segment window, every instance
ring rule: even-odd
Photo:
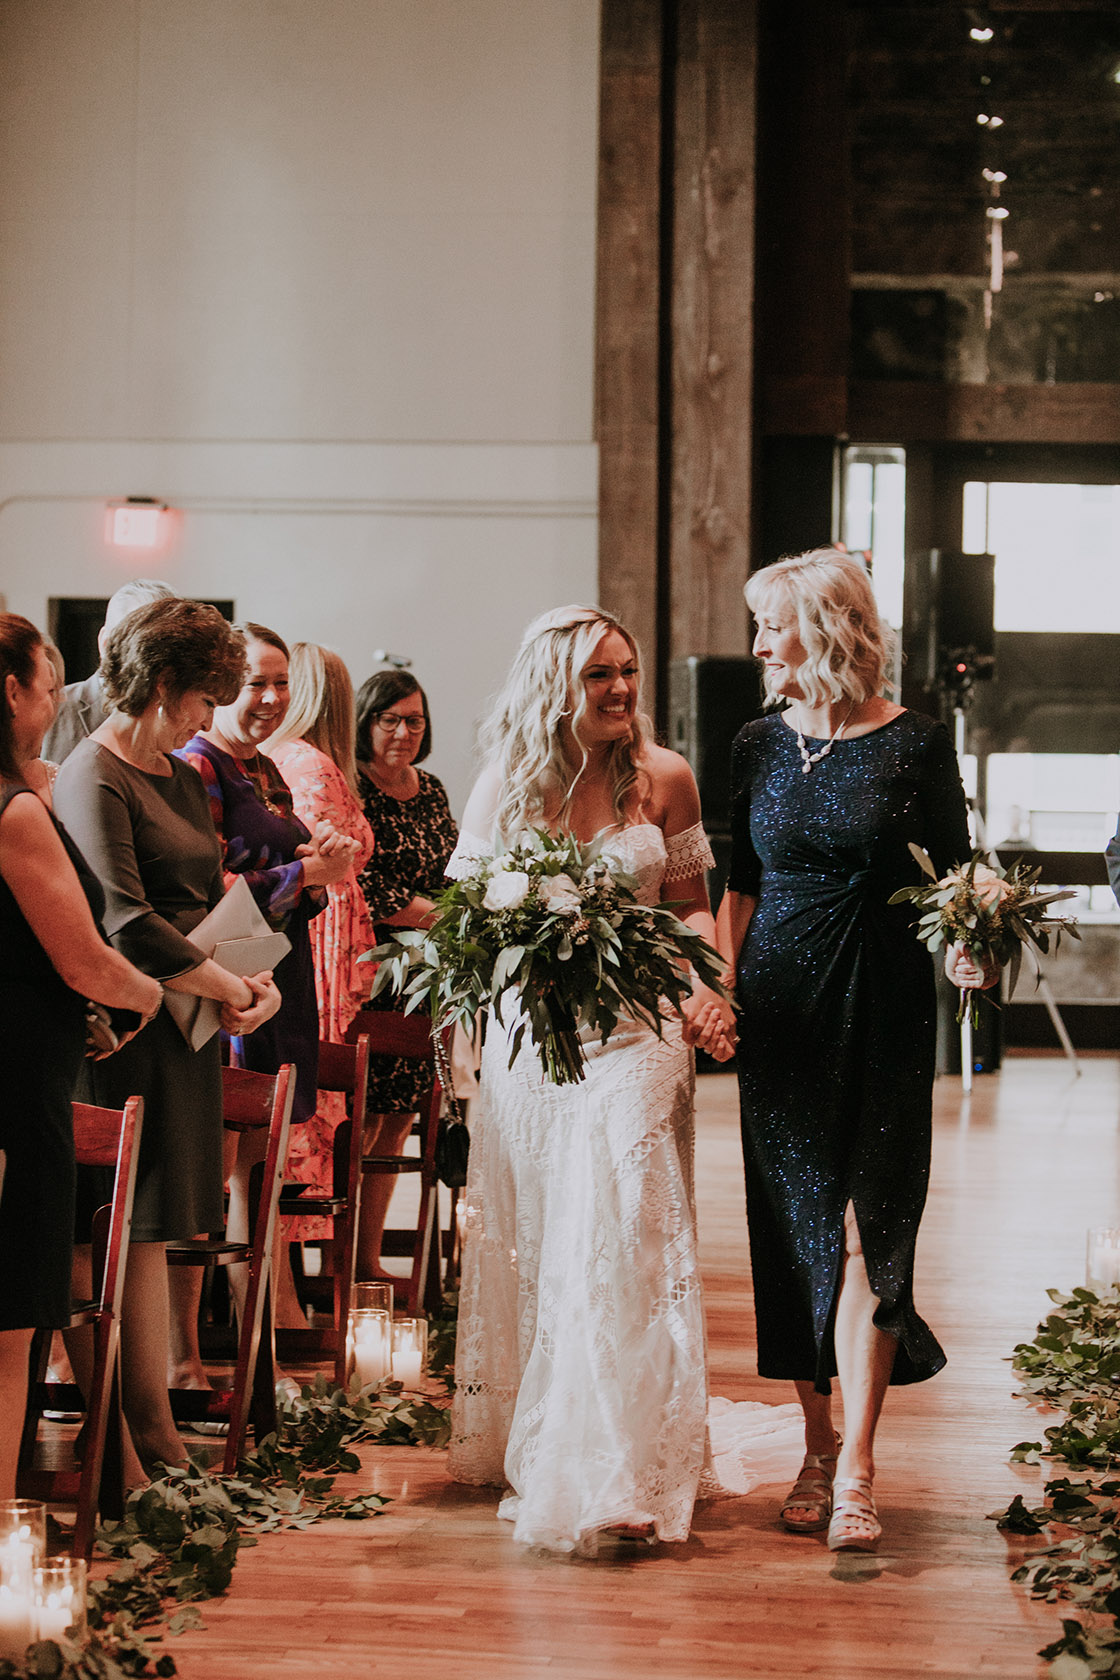
[[[1120,485],[1041,484],[972,482],[964,485],[962,549],[970,553],[990,552],[995,555],[995,630],[1016,632],[1120,633]]]

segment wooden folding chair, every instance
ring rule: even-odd
[[[333,1319],[330,1328],[278,1329],[276,1338],[283,1358],[334,1356],[335,1384],[346,1387],[347,1343],[352,1285],[355,1277],[362,1170],[362,1129],[365,1112],[369,1058],[369,1035],[360,1034],[354,1044],[319,1043],[318,1089],[344,1094],[348,1113],[335,1130],[332,1149],[332,1192],[328,1197],[298,1192],[298,1186],[286,1185],[280,1200],[280,1213],[331,1217],[334,1223],[330,1248],[333,1277]]]
[[[412,1256],[406,1298],[408,1314],[414,1315],[423,1308],[431,1312],[437,1311],[442,1298],[441,1265],[443,1243],[438,1231],[438,1191],[435,1164],[436,1141],[442,1105],[442,1091],[432,1041],[431,1021],[426,1015],[364,1009],[358,1013],[349,1030],[348,1037],[368,1036],[371,1061],[378,1055],[415,1061],[430,1070],[431,1085],[418,1104],[420,1154],[392,1156],[364,1156],[361,1163],[362,1174],[419,1175],[419,1205],[414,1229],[385,1229],[382,1254]],[[450,1029],[445,1034],[445,1047],[450,1045]]]
[[[249,1270],[245,1309],[238,1337],[237,1359],[223,1469],[229,1475],[237,1469],[250,1420],[257,1443],[276,1428],[275,1355],[271,1284],[273,1246],[288,1140],[295,1079],[293,1066],[287,1063],[274,1075],[223,1066],[223,1124],[227,1130],[239,1132],[268,1127],[268,1143],[264,1162],[255,1164],[250,1175],[251,1239],[246,1245],[213,1238],[167,1244],[167,1258],[170,1265],[248,1264]]]
[[[94,1283],[97,1299],[74,1307],[69,1328],[92,1327],[94,1342],[93,1374],[86,1402],[86,1435],[82,1467],[69,1470],[36,1469],[34,1462],[38,1423],[46,1386],[44,1382],[51,1340],[50,1330],[38,1330],[33,1338],[29,1366],[29,1393],[17,1473],[19,1496],[62,1502],[76,1501],[76,1521],[72,1544],[73,1555],[90,1559],[98,1509],[104,1517],[121,1518],[125,1504],[119,1358],[120,1314],[129,1249],[138,1154],[143,1115],[143,1098],[131,1097],[121,1111],[73,1103],[75,1154],[80,1165],[115,1168],[112,1201],[95,1212],[92,1229]]]

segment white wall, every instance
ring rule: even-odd
[[[0,571],[6,606],[45,624],[48,596],[106,594],[128,575],[155,571],[184,592],[235,597],[238,613],[340,649],[361,681],[376,646],[411,654],[433,704],[436,768],[460,803],[469,781],[472,726],[529,615],[552,603],[594,597],[596,461],[591,438],[598,5],[592,0],[121,0],[5,0],[0,15]],[[104,501],[130,494],[159,496],[181,511],[169,549],[155,561],[106,548]]]

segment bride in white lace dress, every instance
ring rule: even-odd
[[[499,1514],[514,1520],[516,1540],[557,1551],[592,1554],[603,1531],[668,1541],[686,1539],[708,1447],[705,1337],[696,1250],[692,1176],[694,1075],[691,1042],[730,1057],[729,1012],[715,995],[698,984],[681,1019],[667,1010],[662,1038],[637,1023],[622,1022],[605,1047],[588,1041],[585,1081],[561,1088],[544,1083],[536,1050],[526,1046],[510,1070],[508,1035],[491,1016],[472,1137],[467,1204],[472,1211],[462,1281],[450,1469],[456,1480],[508,1486]],[[693,775],[682,757],[657,746],[638,707],[639,661],[634,641],[613,618],[597,609],[572,607],[546,614],[530,626],[483,737],[490,760],[471,797],[449,873],[527,827],[546,826],[586,839],[610,829],[605,854],[636,879],[642,901],[672,900],[682,918],[711,941],[713,932],[703,873],[711,861]],[[503,1010],[509,1031],[517,1019],[513,1007]]]

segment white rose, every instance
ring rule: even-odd
[[[495,872],[490,881],[483,901],[483,908],[490,911],[501,911],[517,909],[526,899],[530,886],[529,875],[522,871],[506,869]]]
[[[538,883],[538,893],[546,908],[555,913],[566,914],[578,912],[581,907],[581,899],[575,882],[565,873],[560,873],[554,876],[543,876]]]

